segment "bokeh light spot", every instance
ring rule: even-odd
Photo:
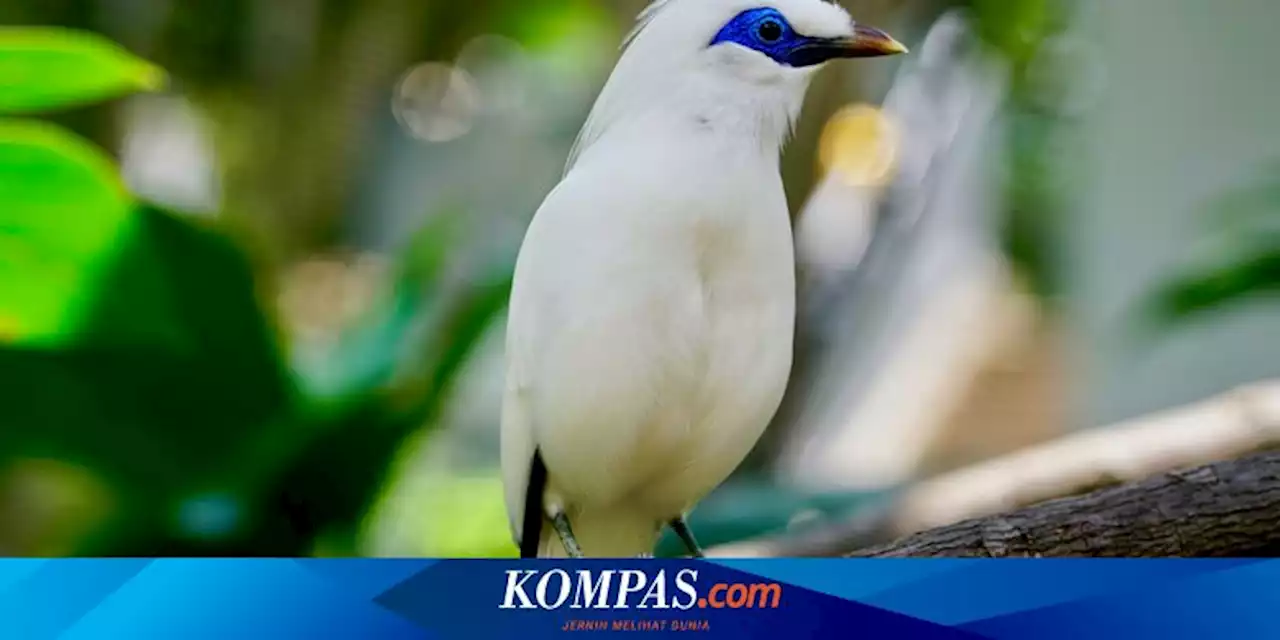
[[[110,486],[92,470],[73,463],[47,459],[21,459],[0,471],[0,546],[0,555],[47,556],[63,556],[81,552],[83,544],[108,521],[115,508],[115,496]]]
[[[177,516],[179,529],[187,536],[197,539],[214,539],[227,537],[238,530],[242,520],[243,509],[239,501],[234,496],[214,493],[194,496],[182,502],[179,506]]]
[[[470,131],[481,104],[481,96],[472,77],[465,71],[446,63],[422,63],[403,75],[396,88],[392,106],[394,115],[403,127],[415,137],[430,142],[446,142],[462,137]]]
[[[834,175],[847,184],[858,186],[879,186],[888,182],[896,166],[899,133],[893,121],[881,110],[869,105],[859,104],[846,107],[835,114],[828,122],[821,135],[819,146],[819,161],[824,172]]]

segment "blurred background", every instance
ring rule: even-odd
[[[497,466],[504,316],[514,258],[530,216],[561,174],[570,145],[642,4],[640,0],[4,0],[0,11],[0,281],[0,555],[512,556]],[[913,49],[909,56],[829,67],[817,77],[783,169],[795,223],[802,294],[794,374],[783,407],[753,456],[690,518],[703,543],[743,553],[817,553],[814,547],[752,545],[743,541],[841,539],[823,553],[1097,484],[1276,444],[1280,401],[1268,378],[1280,375],[1280,97],[1269,63],[1280,56],[1280,4],[1269,2],[990,0],[846,0],[855,19],[884,28]],[[123,47],[81,59],[46,52],[95,36]],[[100,97],[38,110],[17,88],[36,93],[83,92]],[[103,86],[111,63],[133,69],[129,87]],[[24,37],[10,26],[69,28]],[[125,50],[167,73],[129,62]]]

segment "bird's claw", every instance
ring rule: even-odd
[[[551,518],[553,527],[559,536],[567,554],[571,558],[582,558],[584,554],[579,546],[573,533],[567,516],[562,512],[556,514]]]

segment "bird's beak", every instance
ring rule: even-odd
[[[852,36],[832,38],[810,38],[792,52],[791,59],[796,66],[807,66],[819,64],[838,58],[860,58],[893,55],[907,52],[907,48],[883,31],[869,26],[856,25]]]
[[[855,58],[883,56],[900,54],[909,52],[907,48],[884,31],[868,26],[856,25],[854,29],[854,35],[850,37],[833,39],[827,42],[831,49],[828,54],[834,58]]]

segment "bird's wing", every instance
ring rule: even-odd
[[[528,536],[536,538],[538,533],[525,523],[525,514],[531,508],[535,508],[543,487],[533,486],[534,495],[530,495],[530,481],[537,452],[530,420],[530,413],[518,386],[509,382],[504,393],[501,434],[501,464],[507,509],[513,539],[523,550]],[[539,485],[545,483],[545,471],[535,479]],[[532,522],[540,523],[540,519]]]
[[[542,487],[532,487],[537,495],[530,496],[530,480],[538,453],[531,400],[534,385],[533,368],[537,345],[546,338],[546,301],[541,299],[537,276],[545,272],[546,250],[546,219],[557,207],[557,194],[564,194],[567,180],[561,182],[549,195],[533,218],[517,258],[507,320],[505,355],[506,362],[501,427],[500,455],[506,505],[513,538],[518,544],[525,543],[524,537],[527,503],[531,502],[540,509]],[[533,524],[541,523],[541,517],[532,520]]]
[[[533,218],[517,258],[507,321],[505,382],[501,434],[501,462],[509,523],[515,540],[522,541],[528,504],[541,508],[542,495],[531,495],[530,473],[539,470],[534,458],[547,443],[539,443],[537,434],[542,433],[546,397],[562,395],[566,385],[578,384],[562,377],[546,379],[548,351],[576,342],[562,340],[574,317],[609,309],[599,293],[614,290],[606,271],[600,267],[619,254],[629,241],[616,218],[635,208],[635,217],[643,213],[628,195],[625,176],[611,181],[603,177],[618,174],[613,166],[578,169],[554,188]],[[530,518],[532,526],[542,521]],[[559,405],[561,420],[565,408]],[[541,494],[539,486],[532,493]]]
[[[528,402],[527,356],[524,351],[523,313],[517,298],[518,292],[514,288],[508,320],[506,376],[502,408],[500,456],[505,498],[512,536],[518,545],[523,543],[524,519],[530,475],[537,448],[534,437],[531,412]]]

